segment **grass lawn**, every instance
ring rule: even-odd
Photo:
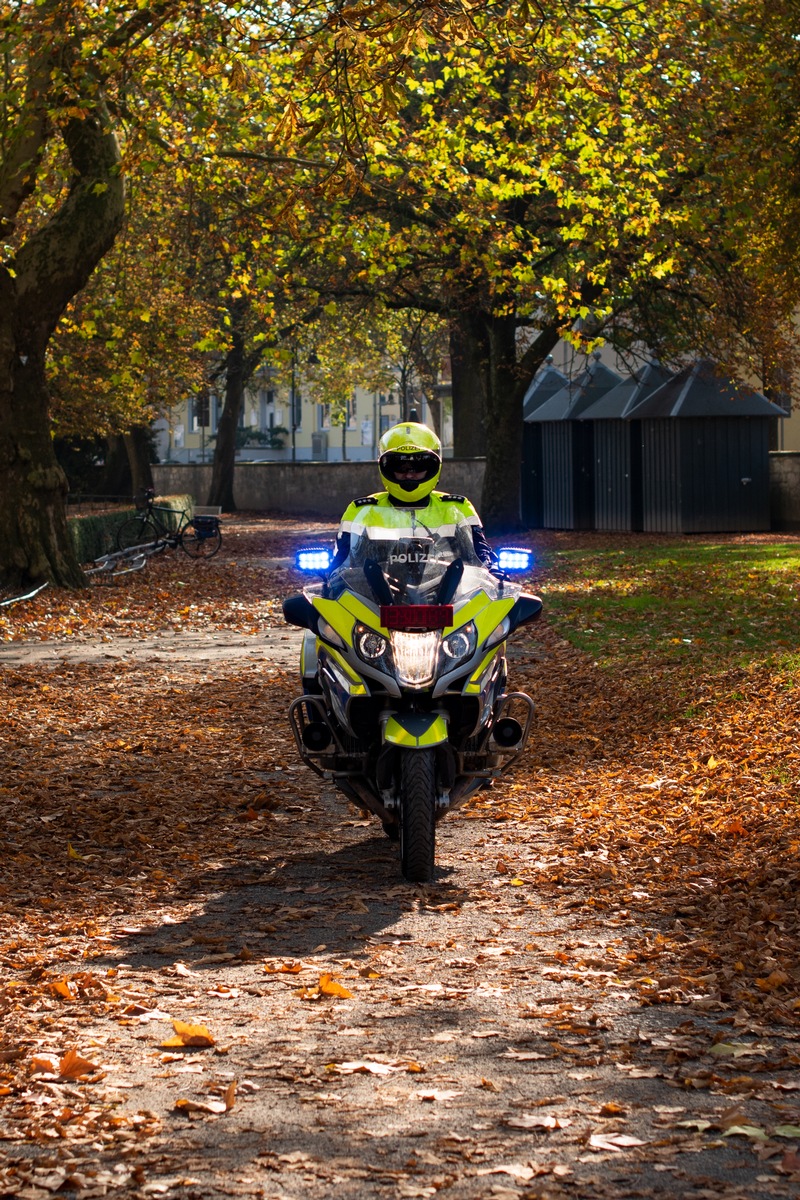
[[[566,639],[592,656],[600,667],[612,668],[627,662],[683,664],[703,673],[734,667],[768,666],[781,674],[795,672],[800,664],[800,540],[734,540],[707,538],[625,538],[623,545],[599,534],[597,549],[588,542],[579,548],[545,547],[539,554],[541,589],[549,619]]]

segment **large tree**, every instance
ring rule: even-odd
[[[35,220],[0,269],[0,460],[5,518],[0,529],[0,557],[5,577],[20,580],[49,578],[78,583],[79,573],[68,555],[63,500],[65,481],[52,453],[44,363],[49,339],[68,301],[83,287],[97,262],[111,245],[124,217],[124,189],[120,150],[98,73],[81,56],[71,15],[53,1],[3,16],[6,74],[3,91],[5,137],[0,174],[0,231],[13,242],[19,211],[38,202],[37,183],[52,142],[57,141],[62,164],[61,195]],[[112,58],[135,32],[122,21],[114,32],[106,30],[105,48]]]
[[[65,480],[52,452],[52,408],[46,368],[52,335],[64,313],[69,317],[50,367],[62,428],[83,409],[87,425],[96,429],[135,418],[157,402],[159,365],[172,359],[176,376],[192,391],[191,373],[152,336],[142,338],[141,322],[159,330],[181,287],[162,290],[162,280],[175,281],[175,243],[150,245],[168,194],[197,175],[206,190],[223,196],[230,183],[218,155],[224,121],[236,126],[234,141],[269,142],[278,153],[294,133],[290,105],[270,82],[266,59],[278,43],[292,51],[295,36],[292,4],[279,9],[258,3],[181,3],[176,0],[104,2],[100,0],[22,0],[0,14],[0,231],[5,239],[0,286],[0,495],[7,517],[0,532],[0,583],[52,580],[75,585],[83,579],[65,530]],[[126,179],[137,179],[136,210],[129,208],[129,230],[137,226],[132,266],[130,255],[120,276],[109,270],[86,298],[80,295],[124,224]],[[337,34],[339,19],[322,5],[293,56],[305,55],[309,85],[336,95],[338,84],[308,50]],[[216,310],[236,316],[242,307],[235,279],[240,239],[230,249],[231,271],[218,289]],[[233,320],[228,354],[227,395],[239,396],[238,329]],[[150,303],[131,279],[141,283],[160,267]],[[199,320],[195,332],[199,344],[213,335],[213,322]],[[207,281],[198,280],[191,302],[209,301]],[[387,9],[387,32],[398,18]],[[163,164],[175,175],[165,186]],[[413,5],[402,19],[416,21]],[[123,317],[125,295],[132,301]],[[87,372],[81,389],[79,368]]]
[[[47,580],[76,585],[83,579],[66,534],[63,475],[53,455],[46,364],[50,339],[61,317],[113,243],[124,219],[126,171],[141,157],[143,145],[165,146],[157,127],[161,111],[167,109],[169,85],[184,69],[183,56],[197,56],[231,27],[224,10],[156,0],[150,5],[76,0],[24,0],[3,12],[0,22],[2,85],[0,103],[0,228],[5,240],[0,286],[0,491],[6,517],[0,530],[0,577],[5,583]]]
[[[564,330],[590,344],[606,331],[623,340],[644,332],[685,347],[724,336],[766,346],[792,297],[791,271],[770,291],[769,274],[794,251],[777,233],[782,207],[797,205],[790,187],[775,183],[773,145],[788,174],[796,160],[796,45],[788,3],[768,10],[764,0],[577,3],[555,0],[537,6],[380,0],[364,8],[336,3],[235,4],[81,0],[22,0],[0,18],[4,75],[0,107],[0,218],[6,243],[0,279],[0,487],[7,518],[0,536],[1,580],[80,582],[64,526],[64,480],[53,459],[45,364],[52,331],[113,242],[123,220],[126,175],[157,187],[161,162],[171,164],[177,184],[199,172],[216,213],[235,192],[220,164],[247,164],[244,204],[232,219],[249,233],[229,238],[228,261],[216,297],[231,375],[230,395],[241,395],[239,327],[261,311],[264,278],[279,278],[291,311],[282,328],[291,330],[334,299],[350,297],[428,312],[450,324],[459,417],[469,394],[475,418],[456,427],[462,451],[465,429],[486,430],[487,476],[483,515],[496,526],[516,520],[521,395],[537,365]],[[767,148],[743,203],[732,165],[760,123]],[[266,274],[247,260],[252,244],[261,263],[266,240],[285,239]],[[766,62],[747,51],[765,31]],[[209,324],[198,330],[200,349],[208,345]],[[748,228],[759,234],[742,253]]]
[[[644,284],[649,291],[654,277],[672,272],[684,247],[678,227],[693,203],[691,181],[696,145],[685,114],[698,115],[696,63],[683,21],[642,5],[610,5],[598,10],[555,5],[498,36],[495,24],[476,16],[475,36],[461,46],[433,45],[417,52],[406,100],[385,121],[381,134],[366,137],[363,179],[354,201],[373,244],[357,226],[357,251],[368,245],[370,281],[379,282],[389,303],[437,310],[451,325],[455,384],[466,383],[467,414],[456,393],[456,453],[475,453],[484,445],[487,465],[481,508],[487,524],[498,527],[517,523],[522,396],[534,372],[565,331],[580,321],[596,328],[617,308],[629,309]]]
[[[787,297],[770,304],[734,243],[731,213],[723,202],[721,165],[732,150],[726,115],[738,97],[730,62],[742,36],[733,5],[613,1],[602,6],[563,3],[473,12],[470,36],[444,39],[431,32],[408,46],[404,79],[359,93],[359,108],[346,133],[352,167],[348,193],[334,197],[331,242],[343,258],[341,289],[382,297],[387,305],[436,313],[451,325],[457,453],[487,453],[482,515],[495,528],[518,521],[522,397],[536,368],[565,333],[588,351],[602,335],[627,346],[638,337],[675,354],[712,348],[734,357],[748,336],[763,347],[786,315]],[[316,115],[315,96],[303,101],[308,145],[331,160],[329,125]],[[363,67],[371,46],[364,29],[351,33]]]
[[[310,89],[328,97],[325,121],[345,129],[360,111],[359,92],[376,81],[374,56],[368,65],[361,53],[361,34],[351,34],[353,12],[336,3],[275,5],[257,0],[190,0],[19,0],[0,12],[0,233],[5,240],[0,276],[0,497],[6,516],[0,535],[0,583],[50,580],[75,585],[83,579],[65,530],[65,479],[53,456],[46,361],[50,339],[63,313],[113,243],[123,221],[126,178],[138,171],[143,179],[165,158],[178,172],[209,169],[223,140],[214,98],[237,90],[248,96],[246,126],[250,143],[268,144],[279,161],[295,133],[294,100],[281,100],[282,116],[273,119],[276,91],[266,60],[277,45],[290,54]],[[395,6],[392,0],[380,0],[368,10],[373,46],[380,47],[378,77],[389,88],[405,60],[405,41],[420,27],[442,28],[468,20],[469,6],[438,0]],[[350,152],[346,132],[335,174]]]

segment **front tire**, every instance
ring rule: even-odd
[[[431,749],[402,751],[400,757],[400,807],[401,811],[400,830],[401,868],[404,877],[411,883],[427,883],[433,880],[435,855],[435,823],[436,787],[435,752]]]
[[[121,551],[144,545],[149,545],[159,540],[159,534],[157,528],[150,520],[133,517],[122,523],[117,533],[117,549]]]

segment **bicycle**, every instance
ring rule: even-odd
[[[174,548],[180,546],[191,558],[210,558],[219,551],[222,540],[219,517],[211,515],[191,515],[185,510],[178,511],[154,503],[155,495],[153,489],[148,489],[144,495],[145,504],[134,516],[122,523],[117,532],[116,544],[119,551],[152,545]],[[161,513],[178,518],[177,528],[172,528]]]

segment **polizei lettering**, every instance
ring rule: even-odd
[[[415,551],[409,551],[411,552],[391,553],[388,560],[392,563],[406,564],[409,563],[426,563],[428,560],[428,556],[425,552]]]

